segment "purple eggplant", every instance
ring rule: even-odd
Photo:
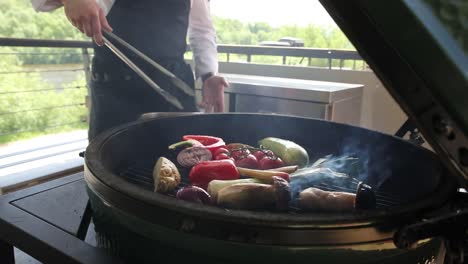
[[[212,204],[212,200],[210,195],[203,189],[199,187],[195,186],[187,186],[189,187],[184,187],[178,190],[176,197],[178,199],[190,202],[192,202],[204,204]]]

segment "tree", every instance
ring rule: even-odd
[[[335,26],[329,26],[315,25],[311,24],[303,27],[296,25],[285,25],[275,28],[264,22],[248,23],[243,23],[237,20],[214,17],[214,22],[216,30],[218,34],[218,42],[222,44],[233,44],[256,45],[262,41],[276,41],[283,37],[295,37],[303,39],[306,47],[321,48],[354,49],[353,47],[341,30]]]

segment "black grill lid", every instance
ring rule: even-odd
[[[383,1],[369,0],[319,0],[377,75],[394,98],[417,125],[427,140],[457,178],[463,187],[468,187],[468,34],[468,0],[388,0]]]

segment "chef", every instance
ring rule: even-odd
[[[195,79],[191,68],[184,60],[187,35],[192,49],[195,66],[195,76],[201,79],[203,84],[201,107],[207,112],[221,112],[224,108],[224,89],[228,84],[224,78],[218,75],[218,66],[216,40],[216,35],[210,15],[209,0],[31,0],[36,11],[50,11],[62,6],[69,21],[82,32],[94,39],[94,55],[92,63],[91,100],[89,139],[91,140],[100,133],[112,127],[135,120],[143,113],[152,112],[174,112],[179,111],[159,95],[104,45],[101,30],[111,31],[173,73],[188,84],[193,90]],[[114,42],[114,44],[142,69],[154,81],[162,88],[179,99],[186,112],[198,111],[194,98],[185,94],[170,83],[167,78],[123,47]]]

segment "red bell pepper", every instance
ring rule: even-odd
[[[186,135],[181,138],[185,141],[190,140],[195,140],[201,143],[206,148],[211,151],[211,152],[214,157],[214,152],[218,149],[225,146],[226,145],[222,138],[204,135]]]
[[[193,185],[200,187],[206,190],[208,185],[210,181],[215,180],[230,180],[239,179],[240,175],[233,161],[229,159],[219,160],[207,161],[201,162],[193,166],[189,174],[189,178]]]

